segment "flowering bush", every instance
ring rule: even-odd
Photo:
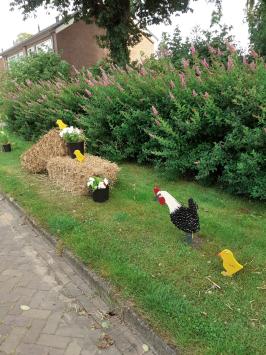
[[[94,191],[98,189],[106,189],[109,185],[109,183],[108,179],[105,178],[103,179],[99,177],[90,177],[88,181],[87,186]]]
[[[265,63],[257,54],[251,53],[250,59],[239,57],[233,46],[227,43],[228,53],[211,47],[209,57],[201,58],[193,46],[189,61],[184,57],[181,70],[174,67],[169,58],[159,60],[151,59],[137,69],[128,67],[124,70],[113,66],[107,74],[102,68],[100,76],[94,76],[89,70],[80,72],[70,81],[43,82],[30,85],[25,83],[10,95],[8,118],[8,127],[28,138],[34,138],[54,125],[54,116],[61,117],[67,124],[77,124],[83,128],[91,148],[98,155],[102,155],[112,160],[132,160],[144,163],[151,163],[174,179],[178,176],[191,177],[203,183],[220,183],[225,188],[234,193],[245,194],[254,198],[266,199],[266,168],[265,164],[266,144],[265,120],[266,112],[266,76]]]
[[[76,143],[83,142],[85,139],[85,137],[82,130],[78,128],[75,128],[72,126],[68,127],[67,127],[61,130],[59,134],[61,138],[63,138],[65,142],[70,143]]]

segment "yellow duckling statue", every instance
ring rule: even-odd
[[[222,258],[223,262],[223,266],[226,271],[222,271],[221,274],[224,276],[232,277],[233,275],[242,269],[243,269],[243,265],[237,262],[231,250],[227,249],[225,249],[219,253],[218,256]]]
[[[83,162],[85,158],[85,156],[79,151],[81,150],[76,150],[75,149],[74,154],[76,157],[76,158],[79,162]]]
[[[61,130],[68,127],[61,119],[58,119],[56,122],[56,123],[58,126],[60,130]]]

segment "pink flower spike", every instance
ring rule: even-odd
[[[255,71],[256,69],[256,64],[254,61],[250,63],[249,66],[252,71]]]
[[[120,92],[124,92],[125,91],[123,87],[118,83],[116,83],[116,85]]]
[[[192,95],[192,96],[196,97],[198,94],[197,93],[193,88]]]
[[[217,54],[217,50],[210,45],[208,45],[208,49],[209,53],[216,55]]]
[[[203,96],[206,100],[207,98],[208,100],[209,96],[208,92],[205,92]]]
[[[155,122],[157,126],[160,126],[161,124],[159,120],[157,119],[155,119]]]
[[[144,67],[141,67],[140,71],[139,72],[141,76],[143,76],[147,75],[147,72]]]
[[[234,67],[234,63],[231,56],[228,56],[227,69],[229,71]]]
[[[250,55],[254,58],[258,58],[259,56],[257,52],[253,50],[250,50]]]
[[[175,98],[174,94],[170,91],[169,90],[169,95],[172,100],[175,100]]]
[[[87,71],[87,74],[88,78],[93,78],[93,74],[87,69],[86,73]]]
[[[201,62],[204,67],[208,69],[209,68],[209,64],[207,62],[205,58],[201,61]]]
[[[94,95],[87,89],[85,89],[85,93],[86,93],[88,97],[92,97]]]
[[[189,59],[187,59],[187,60],[183,58],[182,61],[182,62],[184,69],[188,68],[190,63]]]
[[[152,113],[154,116],[158,116],[159,114],[159,113],[154,105],[153,107],[152,105],[151,111],[152,109]]]
[[[249,64],[246,57],[244,55],[243,59],[243,63],[244,65],[248,65]]]
[[[223,53],[220,49],[219,47],[217,50],[217,54],[218,56],[222,56],[223,54]]]
[[[173,89],[175,88],[175,84],[171,79],[169,86],[170,84],[170,88]]]
[[[201,72],[199,67],[197,66],[196,65],[195,70],[196,76],[201,76]]]
[[[193,45],[190,49],[192,57],[193,56],[196,54],[196,50],[194,46]]]
[[[231,44],[227,41],[225,41],[225,43],[229,52],[232,54],[236,52],[237,51],[234,45]]]
[[[80,71],[76,69],[77,68],[73,65],[72,67],[76,75],[79,75],[80,73]]]
[[[90,97],[94,96],[93,95],[90,91],[91,90],[85,89],[85,93]]]
[[[181,86],[184,87],[186,86],[186,82],[184,73],[182,71],[179,75]]]

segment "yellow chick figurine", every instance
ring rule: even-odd
[[[68,127],[61,119],[58,119],[56,122],[56,123],[58,126],[60,130],[61,130]]]
[[[85,158],[85,156],[79,151],[81,150],[76,150],[75,149],[74,154],[76,157],[76,158],[79,162],[83,162]]]
[[[219,253],[218,256],[222,258],[223,262],[223,267],[224,267],[226,271],[222,271],[221,274],[224,276],[232,277],[232,275],[243,269],[243,265],[237,262],[231,250],[225,249]]]

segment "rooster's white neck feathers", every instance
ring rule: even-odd
[[[166,203],[169,209],[171,215],[171,213],[172,213],[181,207],[181,204],[171,195],[168,192],[164,191],[159,191],[157,195],[158,195],[164,198]]]

